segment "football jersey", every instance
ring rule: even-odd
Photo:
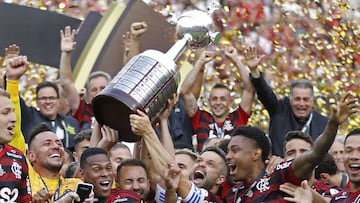
[[[355,192],[351,192],[350,190],[346,189],[333,196],[330,202],[331,203],[360,203],[360,190],[358,190]]]
[[[26,159],[23,153],[17,149],[14,148],[9,145],[5,144],[3,148],[0,153],[0,202],[17,202],[21,203],[26,202],[31,202],[31,192],[28,173],[28,168],[26,163]]]
[[[201,151],[203,147],[203,143],[209,138],[218,137],[226,139],[229,139],[232,131],[236,126],[246,125],[250,115],[246,112],[239,106],[235,111],[231,112],[223,123],[217,123],[214,118],[212,114],[206,111],[198,109],[196,113],[190,118],[194,131],[197,135],[197,151]]]
[[[237,202],[235,203],[259,202],[275,203],[288,202],[283,199],[287,195],[279,190],[280,185],[286,182],[292,183],[296,185],[300,185],[302,180],[296,177],[293,170],[292,165],[292,161],[286,161],[278,164],[274,172],[269,175],[265,174],[265,172],[262,173],[261,176],[251,183],[239,183],[232,188],[229,192],[227,196],[223,200],[224,202],[228,203]]]
[[[91,106],[91,104],[85,103],[87,102],[83,99],[81,99],[77,110],[76,111],[73,115],[73,116],[78,122],[81,129],[81,130],[88,129],[92,128],[94,116]]]
[[[190,190],[187,196],[182,201],[186,203],[205,203],[203,202],[210,203],[222,203],[222,201],[220,198],[209,191],[203,188],[198,188],[193,182]]]
[[[128,190],[122,190],[118,188],[116,189],[112,189],[109,197],[106,203],[123,203],[121,202],[128,203],[140,203],[145,202],[141,199],[140,195],[132,191]]]
[[[328,197],[330,198],[334,195],[338,193],[344,189],[338,186],[332,186],[328,183],[324,181],[314,180],[314,182],[311,188],[315,190],[317,192],[322,196],[324,197]]]

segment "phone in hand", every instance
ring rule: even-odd
[[[80,197],[80,201],[79,202],[75,200],[73,200],[73,203],[80,203],[84,202],[85,199],[89,197],[90,194],[93,189],[93,185],[89,183],[78,183],[76,188],[76,192],[79,196]]]

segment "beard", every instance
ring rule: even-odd
[[[63,163],[55,164],[45,163],[40,164],[43,166],[41,167],[48,169],[50,171],[55,172],[59,172],[61,169],[63,165]]]
[[[214,187],[215,183],[215,181],[211,181],[207,179],[205,180],[204,181],[200,187],[206,189],[206,190],[210,190]]]

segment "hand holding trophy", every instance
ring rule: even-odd
[[[185,50],[187,48],[199,48],[204,47],[218,40],[219,34],[214,31],[214,27],[211,16],[205,12],[193,10],[183,13],[178,19],[176,26],[176,35],[179,40],[168,50],[166,54],[156,50],[147,50],[132,58],[113,79],[108,86],[93,99],[92,106],[96,119],[100,125],[104,124],[111,127],[119,132],[119,141],[133,142],[138,141],[140,137],[132,133],[129,121],[129,115],[139,109],[145,112],[149,117],[153,121],[161,112],[165,108],[167,100],[176,92],[180,79],[180,75],[175,62]]]

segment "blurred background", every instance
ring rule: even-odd
[[[248,41],[258,46],[258,54],[266,55],[261,65],[266,78],[280,98],[289,93],[288,85],[290,81],[300,78],[306,78],[312,80],[315,88],[315,109],[325,115],[329,115],[330,105],[334,103],[347,91],[351,91],[358,96],[360,92],[359,80],[360,72],[360,0],[350,0],[346,1],[334,0],[315,0],[303,1],[281,0],[219,0],[143,0],[148,6],[168,20],[174,19],[184,11],[194,9],[207,10],[216,6],[220,8],[213,16],[217,31],[221,32],[221,39],[219,44],[207,47],[217,52],[217,57],[206,66],[204,82],[199,104],[205,109],[210,88],[217,82],[226,83],[232,90],[232,94],[237,105],[240,101],[243,86],[233,64],[223,55],[222,47],[230,44],[236,47],[241,55]],[[6,0],[1,2],[22,5],[52,12],[60,13],[83,21],[90,11],[94,11],[104,14],[114,3],[126,7],[128,1],[124,0]],[[55,80],[58,76],[57,68],[35,63],[31,63],[32,68],[21,81],[21,93],[28,103],[33,103],[35,86],[43,80]],[[269,119],[266,111],[257,100],[253,107],[253,112],[249,121],[253,125],[258,125],[267,130]],[[340,128],[340,133],[345,134],[360,123],[360,119],[358,115]],[[182,62],[194,63],[196,59],[196,52],[190,49],[185,55]],[[0,57],[1,71],[4,71],[4,59]]]

